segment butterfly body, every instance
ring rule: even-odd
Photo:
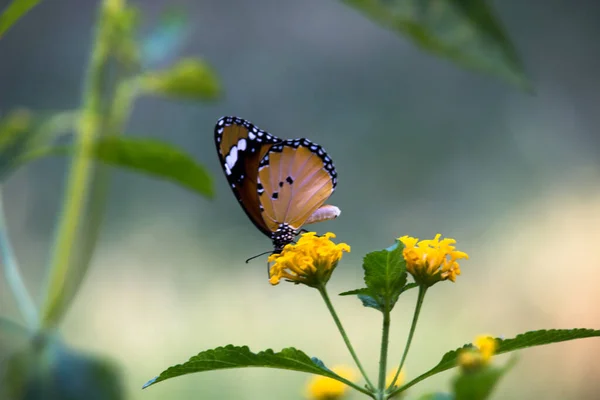
[[[305,224],[336,218],[340,213],[339,208],[323,204],[333,192],[337,184],[337,173],[331,159],[321,146],[304,138],[287,140],[281,139],[260,129],[250,122],[236,117],[223,117],[217,121],[215,128],[215,142],[223,170],[234,194],[249,218],[260,231],[272,240],[275,254],[280,252],[286,244],[291,243]]]

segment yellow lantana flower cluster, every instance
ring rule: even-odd
[[[344,243],[337,244],[331,241],[330,238],[335,238],[335,234],[329,232],[322,236],[317,236],[315,232],[303,233],[297,244],[290,244],[286,245],[280,254],[272,254],[267,261],[275,263],[270,268],[270,284],[277,285],[282,278],[295,283],[301,283],[313,287],[324,285],[328,281],[342,256],[343,252],[350,252],[350,246]]]
[[[468,259],[468,255],[464,252],[455,250],[455,240],[450,238],[440,240],[441,234],[437,234],[433,240],[421,240],[408,236],[403,236],[398,239],[404,244],[403,254],[407,264],[407,270],[413,277],[416,283],[422,284],[430,286],[442,280],[449,280],[453,282],[460,273],[459,259]]]
[[[349,388],[346,384],[334,379],[323,376],[315,376],[308,382],[306,395],[309,400],[338,400],[344,397]],[[336,366],[330,369],[338,375],[350,381],[355,381],[357,377],[354,370],[346,366]]]
[[[491,335],[479,335],[473,343],[474,348],[464,350],[459,353],[458,363],[464,371],[473,371],[489,364],[497,348],[497,342]]]

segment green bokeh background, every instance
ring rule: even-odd
[[[593,2],[492,2],[521,54],[537,92],[530,96],[490,77],[469,72],[423,52],[338,2],[256,0],[252,2],[220,0],[178,2],[186,11],[191,31],[178,50],[156,65],[167,65],[180,56],[201,55],[218,70],[226,93],[223,100],[210,106],[142,97],[137,103],[127,132],[167,140],[188,150],[214,174],[218,197],[211,202],[175,186],[127,172],[115,171],[106,223],[92,268],[62,327],[65,340],[74,347],[110,357],[122,366],[128,399],[259,398],[300,398],[307,375],[273,370],[249,369],[203,373],[179,378],[142,391],[140,386],[165,368],[205,349],[230,343],[250,345],[252,350],[295,346],[331,365],[352,362],[316,291],[287,284],[269,286],[261,259],[245,265],[244,260],[271,245],[248,221],[229,190],[214,152],[212,125],[221,115],[238,115],[281,137],[307,137],[323,145],[337,164],[339,187],[329,201],[343,210],[339,219],[315,226],[320,232],[332,231],[352,246],[329,285],[333,294],[361,286],[361,258],[366,252],[386,247],[404,233],[424,238],[440,233],[458,239],[458,248],[471,254],[456,284],[439,284],[428,295],[406,370],[410,378],[436,363],[445,351],[459,346],[481,333],[510,337],[527,330],[543,328],[600,327],[599,295],[600,261],[594,256],[600,239],[600,79],[600,49],[598,45],[600,5]],[[0,113],[19,107],[50,111],[77,107],[92,37],[96,2],[63,0],[41,3],[0,41]],[[11,233],[28,284],[40,302],[44,263],[62,193],[65,159],[41,160],[17,172],[6,184],[5,197]],[[600,354],[600,341],[593,339],[526,350],[515,368],[500,384],[494,398],[595,399],[600,389],[600,362],[590,355]],[[376,372],[380,323],[378,314],[362,307],[355,298],[334,298],[355,347],[369,370]],[[409,294],[396,306],[391,341],[392,361],[399,360],[414,302]],[[143,32],[149,33],[167,2],[152,0],[138,3],[143,12]],[[419,384],[409,391],[412,395],[446,387],[451,371]],[[18,319],[17,309],[0,276],[0,314]]]

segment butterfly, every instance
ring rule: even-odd
[[[248,217],[259,230],[271,239],[274,247],[273,253],[278,253],[300,233],[303,225],[333,219],[340,215],[340,209],[336,206],[324,204],[334,191],[337,184],[337,174],[332,160],[321,146],[304,138],[287,140],[281,139],[259,128],[250,122],[233,116],[224,116],[217,121],[214,131],[214,137],[219,159],[228,182],[235,196]]]

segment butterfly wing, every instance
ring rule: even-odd
[[[261,214],[257,189],[257,182],[259,163],[271,147],[282,140],[260,129],[248,121],[235,117],[227,116],[219,119],[216,124],[214,132],[215,142],[220,162],[229,184],[235,196],[249,218],[260,231],[270,237],[272,232],[265,222]]]
[[[297,232],[313,213],[321,207],[334,191],[337,183],[337,175],[333,162],[322,147],[306,139],[293,139],[272,145],[261,160],[259,165],[257,185],[259,201],[259,207],[262,207],[262,217],[266,226],[272,231],[276,231],[282,224],[287,224]]]

